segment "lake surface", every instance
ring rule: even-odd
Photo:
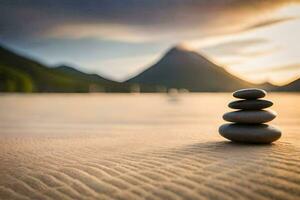
[[[265,98],[274,102],[272,109],[278,113],[278,117],[270,123],[281,128],[284,136],[272,145],[239,145],[228,142],[218,134],[218,127],[223,123],[222,114],[230,110],[226,105],[234,98],[228,93],[203,93],[197,94],[167,95],[163,94],[32,94],[28,95],[14,94],[0,96],[0,199],[165,199],[238,199],[296,199],[300,197],[300,94],[272,93]]]

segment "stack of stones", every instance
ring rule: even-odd
[[[228,107],[235,109],[239,109],[238,111],[230,112],[223,114],[223,120],[234,123],[223,124],[219,129],[219,133],[224,137],[230,140],[235,142],[252,143],[271,143],[277,140],[281,137],[281,131],[277,128],[263,123],[271,121],[275,118],[277,114],[271,110],[262,110],[272,106],[273,104],[271,101],[260,99],[266,96],[266,92],[264,90],[253,88],[250,89],[245,89],[239,90],[233,93],[233,96],[242,100],[233,101],[229,103]]]

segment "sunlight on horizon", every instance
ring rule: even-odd
[[[293,18],[285,22],[273,24],[266,26],[258,27],[252,30],[244,31],[229,35],[221,36],[214,38],[209,38],[202,40],[186,43],[191,47],[205,52],[213,61],[221,66],[223,66],[230,72],[248,81],[256,83],[262,83],[266,81],[276,85],[284,85],[300,77],[300,48],[299,44],[300,26],[300,6],[293,4],[282,8],[275,12],[273,16],[276,18],[293,17]],[[284,66],[289,66],[292,65],[299,65],[292,69],[288,67],[285,71]],[[222,51],[216,51],[222,46]],[[254,42],[250,43],[249,41],[254,41],[257,40],[257,44]],[[234,45],[241,42],[240,46]],[[265,70],[261,72],[263,68]]]

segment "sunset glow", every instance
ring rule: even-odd
[[[234,74],[246,80],[257,83],[269,81],[280,86],[300,76],[300,49],[299,45],[300,25],[300,6],[299,1],[284,1],[280,0],[272,1],[219,1],[213,0],[208,2],[179,1],[175,6],[165,3],[141,1],[136,3],[130,1],[121,8],[115,3],[105,4],[100,2],[92,4],[72,5],[62,1],[51,1],[48,7],[43,4],[3,2],[1,8],[1,27],[0,42],[20,52],[33,57],[51,65],[65,63],[87,72],[95,72],[110,78],[122,81],[146,68],[155,62],[172,46],[180,44],[191,50],[197,51]],[[24,25],[24,20],[30,20],[34,23]]]

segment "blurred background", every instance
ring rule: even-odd
[[[199,1],[191,0],[101,0],[97,1],[87,0],[46,0],[42,1],[0,0],[0,92],[145,92],[225,92],[247,87],[258,87],[273,91],[300,91],[300,48],[299,44],[300,26],[300,2],[296,0],[203,0]]]

